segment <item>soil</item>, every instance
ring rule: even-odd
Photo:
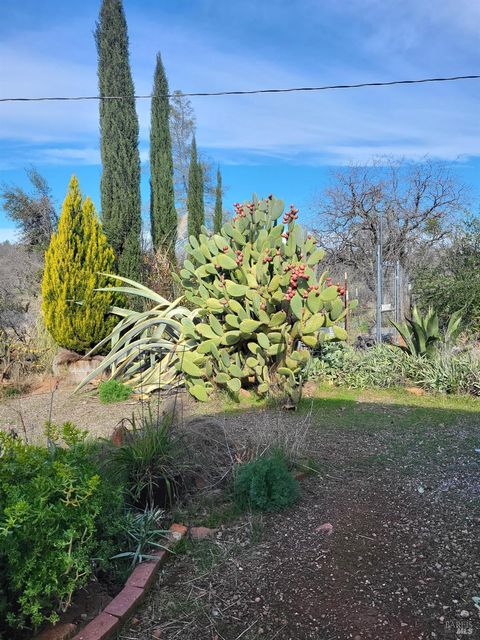
[[[45,424],[49,419],[56,424],[61,424],[68,421],[74,423],[77,427],[88,430],[93,437],[109,437],[122,419],[131,417],[138,407],[140,401],[133,397],[128,401],[103,405],[99,400],[97,392],[74,394],[74,387],[58,385],[54,377],[43,382],[41,386],[27,394],[0,400],[0,430],[8,430],[13,429],[22,436],[26,435],[29,441],[38,443],[44,440],[44,430]]]
[[[247,640],[259,639],[278,640],[372,640],[480,637],[480,613],[471,598],[480,595],[480,557],[478,546],[480,530],[480,457],[471,444],[479,439],[478,413],[460,415],[446,427],[439,414],[435,425],[403,428],[394,418],[402,414],[414,417],[409,407],[378,406],[369,408],[385,426],[361,429],[339,429],[337,424],[309,435],[320,471],[301,482],[303,497],[295,507],[282,513],[251,517],[221,527],[214,541],[193,542],[164,569],[142,610],[118,636],[121,640],[176,639]],[[229,417],[228,430],[243,435],[262,419],[277,420],[275,415],[262,412]],[[367,409],[361,405],[354,409],[359,419]],[[350,409],[340,406],[334,411],[345,415]],[[287,419],[293,423],[300,417],[290,414]]]
[[[182,418],[193,412],[202,413],[204,425],[215,422],[235,444],[234,454],[239,459],[261,449],[272,434],[293,450],[300,439],[316,472],[301,481],[302,498],[296,506],[279,514],[251,515],[229,520],[220,514],[229,512],[216,482],[214,499],[221,502],[221,508],[203,504],[184,510],[184,524],[220,527],[214,539],[186,544],[164,568],[141,610],[118,636],[122,640],[204,640],[363,640],[375,640],[480,637],[480,612],[472,598],[480,596],[480,555],[478,551],[480,528],[480,402],[375,392],[340,392],[333,390],[313,399],[299,412],[249,410],[224,412],[220,421],[218,406],[191,405],[183,397],[180,403]],[[69,420],[99,436],[110,435],[118,422],[140,408],[137,400],[105,406],[89,395],[72,396],[71,390],[59,388],[53,394],[52,419],[57,422]],[[51,392],[0,402],[0,427],[22,429],[22,422],[37,440],[50,411]],[[83,623],[93,612],[91,608],[72,615]],[[99,608],[106,592],[90,599],[93,609]],[[205,416],[206,410],[217,417]]]

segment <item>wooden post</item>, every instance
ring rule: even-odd
[[[345,270],[344,277],[344,304],[346,312],[345,315],[345,320],[344,327],[345,325],[345,330],[348,331],[348,301],[349,297],[348,286],[348,275],[346,271]]]

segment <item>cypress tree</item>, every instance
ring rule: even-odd
[[[156,68],[154,78],[153,95],[158,97],[152,98],[151,111],[150,151],[151,189],[150,212],[152,241],[155,251],[162,247],[174,260],[175,256],[175,245],[177,233],[177,214],[175,208],[172,149],[169,121],[170,110],[168,94],[169,90],[167,78],[160,54],[157,54]]]
[[[202,165],[198,160],[197,150],[195,137],[192,138],[191,150],[188,181],[187,208],[188,214],[188,235],[194,235],[196,238],[201,232],[201,227],[204,223],[205,214],[204,211],[204,196],[203,173]]]
[[[140,243],[141,227],[140,162],[138,144],[139,126],[135,107],[134,88],[129,61],[127,25],[121,0],[103,0],[95,33],[98,57],[99,96],[127,96],[123,99],[113,100],[100,100],[101,155],[103,168],[101,183],[101,203],[103,224],[108,238],[115,251],[118,261],[118,269],[121,275],[138,279],[141,271],[141,248]]]
[[[213,221],[213,227],[214,233],[220,233],[223,223],[223,215],[222,192],[222,178],[219,167],[217,173],[216,197]]]
[[[109,245],[95,211],[92,201],[87,197],[83,202],[77,178],[72,176],[58,225],[58,231],[52,235],[51,241],[45,255],[45,266],[42,284],[42,309],[46,327],[57,343],[61,346],[84,354],[110,333],[117,321],[114,316],[108,316],[109,306],[116,303],[118,296],[114,293],[94,291],[96,288],[110,286],[112,281],[98,273],[114,273],[115,256],[113,250]],[[84,302],[80,306],[75,302]]]

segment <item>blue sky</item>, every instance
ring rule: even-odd
[[[309,0],[239,0],[235,3],[218,0],[124,0],[129,27],[131,61],[137,93],[150,93],[156,51],[161,51],[172,88],[188,91],[282,87],[480,73],[480,2],[476,0]],[[426,154],[449,162],[462,180],[471,186],[474,203],[480,194],[480,130],[478,123],[480,80],[447,84],[269,96],[194,98],[198,143],[204,154],[220,165],[228,189],[224,205],[247,198],[254,191],[262,195],[273,192],[309,212],[313,197],[323,189],[333,168],[351,162],[361,162],[381,153],[421,160]],[[0,96],[77,95],[97,93],[96,54],[92,33],[101,0],[2,0],[0,7]],[[98,104],[88,103],[0,104],[0,182],[25,183],[24,167],[34,163],[47,178],[60,205],[71,173],[77,173],[83,189],[99,205],[99,159]],[[149,102],[138,102],[143,178],[144,210],[148,210],[148,152]],[[0,211],[0,240],[13,237],[12,225]]]

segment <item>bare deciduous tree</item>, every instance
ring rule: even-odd
[[[328,187],[323,198],[316,206],[318,212],[317,231],[323,245],[327,248],[329,265],[338,265],[356,272],[373,292],[375,285],[375,249],[379,235],[380,219],[382,224],[383,259],[385,264],[393,264],[398,260],[407,271],[418,257],[440,243],[450,231],[452,219],[464,209],[466,192],[444,164],[427,159],[423,162],[398,161],[388,158],[377,158],[367,165],[353,165],[336,172],[332,186]]]
[[[170,101],[170,124],[172,143],[172,149],[174,173],[174,181],[176,205],[179,215],[183,215],[186,211],[186,200],[188,184],[188,171],[190,156],[190,147],[193,136],[195,132],[196,122],[195,114],[192,106],[190,100],[179,91],[175,91],[174,95]]]
[[[18,186],[4,184],[0,189],[0,199],[2,200],[3,208],[7,215],[19,227],[21,243],[29,248],[44,251],[50,242],[50,238],[57,226],[58,218],[49,187],[45,179],[35,168],[31,166],[26,172],[32,188],[30,193]]]
[[[179,91],[175,91],[170,101],[170,124],[174,173],[175,202],[179,220],[178,236],[180,240],[185,237],[186,229],[187,197],[191,142],[196,129],[196,118],[190,100]],[[200,154],[200,160],[203,169],[204,185],[204,190],[207,212],[207,216],[211,215],[215,197],[215,184],[214,175],[216,170],[212,161],[208,158]]]

